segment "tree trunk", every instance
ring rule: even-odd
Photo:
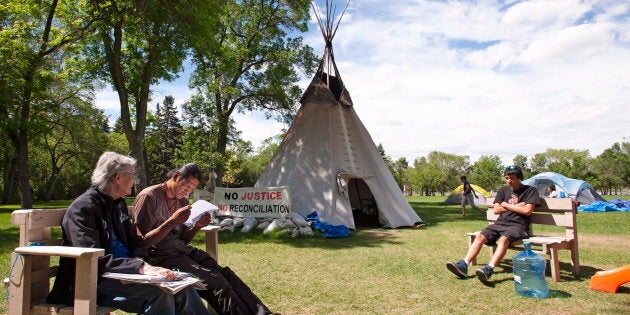
[[[16,159],[11,157],[7,156],[5,162],[5,172],[3,180],[4,184],[4,191],[2,199],[2,203],[5,204],[13,203],[13,191],[15,182],[16,170]]]
[[[30,184],[30,175],[28,156],[28,151],[27,134],[26,130],[22,130],[18,136],[18,142],[16,148],[17,152],[18,170],[18,179],[21,198],[21,208],[26,209],[32,208],[32,194]]]
[[[53,159],[51,174],[47,185],[43,200],[46,201],[50,201],[51,199],[53,190],[57,180],[58,180],[60,171],[60,168],[56,166],[55,160]]]
[[[128,135],[127,138],[130,145],[131,155],[133,157],[136,159],[136,174],[137,180],[136,187],[136,191],[140,191],[147,187],[147,182],[146,165],[144,153],[143,142],[143,137],[136,132],[132,132],[131,136]]]
[[[227,145],[228,140],[229,120],[229,116],[227,116],[222,111],[218,115],[218,124],[217,147],[217,152],[223,156],[225,156]],[[216,182],[216,187],[223,187],[223,179],[225,171],[225,162],[220,162],[222,163],[217,163],[216,168],[217,177]]]

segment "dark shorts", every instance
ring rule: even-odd
[[[508,238],[510,242],[527,238],[530,236],[528,229],[520,225],[516,224],[509,225],[505,224],[500,224],[495,223],[484,228],[480,233],[485,236],[488,240],[487,245],[495,245],[497,240],[502,236],[504,236]]]

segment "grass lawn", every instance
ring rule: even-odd
[[[474,266],[469,273],[472,277],[461,281],[445,269],[445,262],[462,259],[467,249],[465,233],[478,230],[486,224],[485,218],[471,210],[466,217],[459,216],[459,206],[443,206],[444,196],[426,197],[413,196],[408,198],[412,206],[429,225],[421,229],[406,228],[392,229],[359,229],[346,238],[324,239],[318,234],[312,237],[294,239],[287,235],[264,236],[259,233],[248,234],[220,232],[219,263],[229,266],[251,287],[272,310],[284,314],[477,314],[499,313],[574,314],[630,314],[630,282],[621,288],[619,293],[613,294],[589,290],[589,278],[598,270],[607,270],[630,263],[630,213],[613,212],[601,213],[578,213],[578,233],[580,253],[581,273],[577,278],[571,276],[569,251],[560,251],[562,282],[551,283],[549,269],[547,278],[552,292],[549,299],[532,299],[520,297],[515,293],[512,278],[511,258],[516,252],[510,250],[492,278],[493,286],[485,286],[474,277]],[[14,207],[0,207],[0,265],[3,271],[2,277],[9,277],[9,253],[17,244],[18,230],[10,224],[10,214]],[[482,251],[478,258],[480,263],[488,262],[488,251]],[[199,234],[193,243],[203,249],[203,237]],[[6,313],[6,299],[1,299],[0,314]],[[69,202],[60,202],[56,205],[46,204],[53,208],[66,206]]]

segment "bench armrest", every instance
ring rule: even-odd
[[[104,255],[104,249],[96,248],[73,247],[67,246],[23,246],[21,247],[17,247],[14,251],[19,254],[27,255],[44,256],[55,256],[75,258],[86,258],[99,257]]]
[[[15,248],[14,252],[21,255],[23,259],[23,263],[16,267],[16,272],[15,277],[19,277],[16,285],[12,288],[14,297],[9,301],[11,314],[15,314],[30,313],[31,306],[31,285],[33,278],[37,272],[32,268],[36,265],[34,261],[44,259],[40,256],[56,256],[72,258],[76,259],[75,274],[74,314],[96,314],[96,294],[98,271],[98,258],[104,255],[104,249],[96,248],[73,247],[63,246],[23,246]]]

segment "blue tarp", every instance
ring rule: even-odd
[[[607,202],[595,202],[589,205],[582,205],[578,207],[578,211],[591,212],[608,212],[615,211],[626,212],[630,212],[630,201],[626,200],[614,199]]]
[[[345,237],[350,235],[350,229],[344,225],[333,225],[323,222],[321,222],[316,211],[314,211],[306,217],[306,221],[311,223],[311,227],[318,230],[322,233],[325,238],[336,238]]]

